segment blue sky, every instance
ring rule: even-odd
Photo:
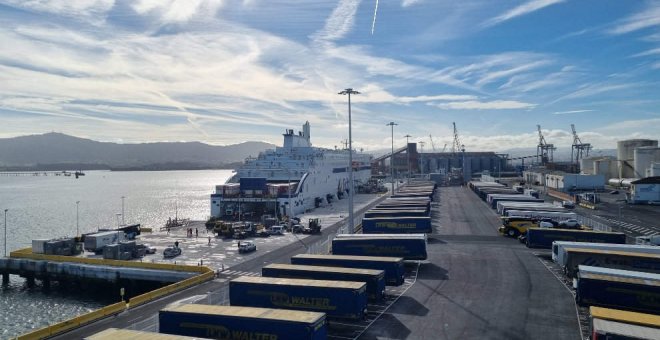
[[[438,149],[452,140],[452,121],[456,124],[467,151],[494,150],[536,146],[538,139],[535,125],[540,124],[549,143],[571,149],[570,124],[575,124],[581,139],[597,148],[614,148],[618,139],[660,138],[660,1],[610,0],[395,0],[377,1],[227,0],[0,0],[0,138],[56,131],[96,140],[120,142],[199,141],[219,145],[258,140],[279,144],[285,128],[299,129],[304,121],[311,121],[313,144],[332,148],[348,137],[347,98],[336,93],[349,86],[362,93],[353,97],[353,146],[367,150],[384,149],[391,143],[388,122],[395,121],[395,144],[403,145],[407,133],[430,148],[429,134]]]

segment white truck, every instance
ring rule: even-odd
[[[126,240],[125,233],[122,231],[106,231],[90,234],[84,235],[84,250],[92,252],[99,254],[103,252],[103,249],[106,245],[118,243]]]

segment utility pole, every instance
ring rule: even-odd
[[[394,143],[393,136],[393,130],[394,126],[399,124],[393,122],[389,122],[391,123],[386,124],[386,126],[391,126],[391,149],[390,166],[391,174],[392,186],[392,190],[391,195],[394,195],[394,152],[393,141]]]
[[[6,258],[7,254],[7,215],[8,209],[4,209],[4,249],[4,255]]]
[[[407,177],[408,181],[408,185],[410,182],[410,176],[411,172],[410,161],[410,151],[408,139],[413,136],[410,135],[408,134],[404,136],[406,139],[406,145],[407,163],[407,167],[408,175]]]
[[[424,171],[423,154],[423,148],[425,144],[425,142],[421,141],[417,143],[421,144],[420,145],[420,173],[423,180]]]
[[[344,95],[348,95],[348,107],[349,129],[349,138],[348,142],[349,152],[349,168],[348,166],[349,174],[349,232],[350,234],[354,233],[353,201],[354,188],[353,177],[352,145],[352,137],[351,114],[351,94],[359,94],[361,93],[350,88],[345,89],[337,94]]]
[[[121,197],[122,201],[122,225],[125,225],[124,208],[124,202],[125,196],[123,196]]]
[[[80,201],[76,201],[76,230],[77,228],[76,236],[78,236],[80,235],[79,230],[79,205]]]

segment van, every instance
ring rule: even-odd
[[[273,226],[271,226],[269,232],[272,235],[284,235],[285,226],[277,225]]]

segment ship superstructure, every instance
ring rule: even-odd
[[[215,191],[211,196],[211,215],[220,218],[257,218],[266,214],[278,216],[292,216],[344,197],[349,193],[349,149],[329,149],[313,147],[310,140],[310,125],[307,121],[297,134],[291,129],[286,130],[282,147],[262,152],[255,158],[247,158],[245,162],[225,184],[216,186]],[[352,165],[355,188],[367,182],[370,177],[370,167],[371,155],[354,152]]]

